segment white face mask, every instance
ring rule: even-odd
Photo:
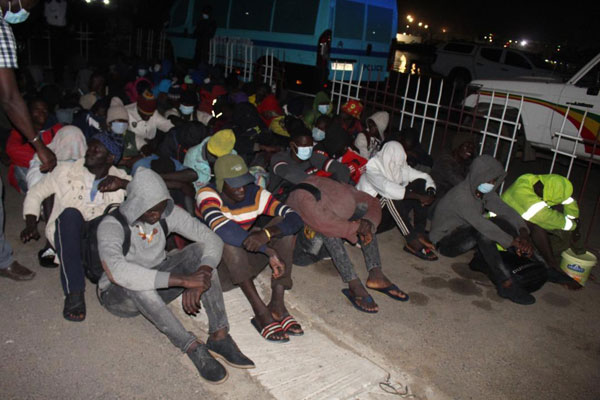
[[[312,132],[313,140],[318,142],[324,140],[326,135],[324,131],[316,127],[313,127]]]
[[[207,14],[202,14],[202,18],[206,20],[209,19],[209,15]]]
[[[327,113],[329,110],[329,105],[319,105],[318,107],[318,111],[322,114],[327,114]]]
[[[184,115],[191,115],[193,112],[195,108],[194,106],[188,106],[181,104],[179,108],[180,112]]]
[[[117,121],[112,121],[111,124],[111,130],[113,133],[120,134],[124,134],[127,129],[129,123],[125,122]]]
[[[9,9],[6,13],[4,17],[4,19],[7,23],[12,24],[16,24],[21,23],[28,19],[30,13],[22,7],[21,2],[20,0],[19,1],[20,10],[16,13],[11,11],[12,3],[13,2],[9,2]]]
[[[138,76],[143,77],[147,74],[147,70],[145,69],[138,69]]]

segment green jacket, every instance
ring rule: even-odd
[[[577,203],[572,197],[573,187],[570,181],[562,176],[554,174],[540,175],[526,174],[519,177],[502,195],[502,199],[520,214],[524,219],[533,223],[546,230],[561,230],[570,231],[576,228],[575,219],[579,217],[579,209]],[[534,192],[534,185],[540,180],[544,186],[542,199]],[[559,204],[563,205],[563,213],[551,208]]]
[[[323,103],[323,104],[328,103],[329,105],[328,111],[325,115],[332,116],[333,106],[329,97],[325,92],[321,91],[317,93],[313,102],[313,107],[304,114],[303,119],[308,128],[312,128],[316,122],[319,116],[323,115],[318,110],[318,106]]]

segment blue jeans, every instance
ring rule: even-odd
[[[100,293],[101,304],[111,313],[120,317],[132,317],[142,314],[162,332],[166,335],[173,344],[184,352],[188,350],[189,346],[197,340],[197,336],[186,330],[167,305],[183,293],[184,288],[176,287],[165,289],[138,291],[130,290],[111,283],[107,288]],[[210,288],[202,294],[201,299],[203,307],[207,314],[209,322],[209,334],[229,327],[222,291],[217,270],[213,269]],[[183,249],[170,253],[167,258],[154,269],[160,271],[186,275],[196,272],[199,266],[198,261],[203,256],[199,245],[192,243]]]
[[[3,188],[3,183],[0,177],[0,269],[5,269],[9,267],[14,261],[13,256],[12,258],[13,251],[11,246],[7,240],[4,234],[4,211]]]

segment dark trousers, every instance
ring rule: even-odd
[[[253,253],[248,251],[242,247],[237,247],[225,244],[221,262],[218,267],[222,285],[226,290],[247,280],[253,279],[269,264],[268,257],[262,253]],[[281,260],[285,265],[285,269],[284,274],[280,277],[271,281],[271,288],[280,285],[286,290],[292,289],[292,273],[293,255],[295,243],[295,236],[292,235],[279,238],[273,238],[267,245],[276,250]],[[272,219],[265,227],[273,226],[279,223],[282,219],[280,216]]]
[[[56,229],[54,242],[57,254],[60,261],[60,276],[64,294],[67,295],[71,293],[84,291],[85,287],[85,275],[82,260],[81,240],[84,227],[85,221],[80,211],[74,208],[66,208],[59,216],[56,221]]]
[[[499,250],[495,242],[487,238],[471,226],[465,226],[456,229],[438,242],[437,247],[440,253],[447,257],[454,257],[463,254],[472,249],[476,248],[489,267],[492,275],[492,280],[496,282],[502,282],[512,277],[509,268],[504,264]],[[509,224],[503,220],[498,218],[491,219],[503,230],[514,237],[517,231]]]
[[[412,199],[395,200],[387,199],[381,199],[382,209],[382,219],[377,232],[380,233],[385,232],[397,226],[405,237],[406,241],[409,242],[417,239],[419,234],[425,233],[427,220],[429,212],[429,207],[422,206],[420,201]],[[423,179],[419,179],[410,183],[406,189],[416,192],[420,194],[425,194],[425,187],[426,183]],[[410,214],[412,210],[414,222],[411,223],[411,219]]]

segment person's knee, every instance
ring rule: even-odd
[[[63,222],[67,222],[70,224],[83,224],[84,220],[82,213],[78,210],[78,209],[70,207],[63,210],[63,212],[59,215],[58,220]]]

